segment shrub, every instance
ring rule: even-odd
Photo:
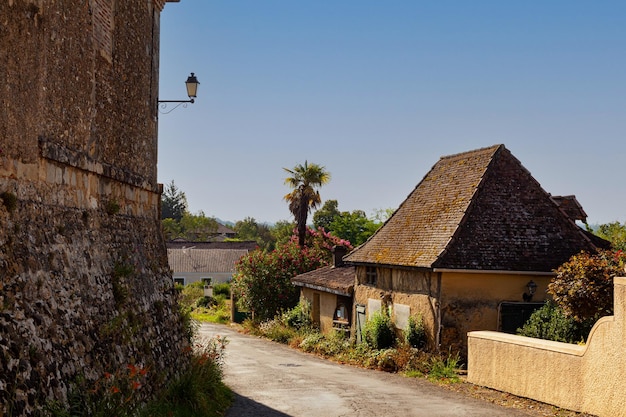
[[[4,192],[0,194],[0,199],[3,203],[9,213],[11,213],[15,211],[17,207],[18,203],[18,200],[15,194],[8,192]]]
[[[453,356],[450,353],[447,358],[435,357],[431,358],[431,367],[428,378],[431,381],[450,383],[458,382],[459,378],[457,372],[459,365],[460,359],[458,354]]]
[[[120,206],[118,202],[114,200],[111,200],[106,202],[105,207],[105,211],[110,215],[114,215],[118,213],[119,213],[121,207]]]
[[[180,293],[178,300],[180,305],[187,307],[195,307],[198,300],[204,297],[204,289],[202,282],[195,282],[190,284],[185,285]]]
[[[195,304],[196,307],[209,308],[217,305],[217,304],[216,300],[212,297],[206,296],[205,296],[198,298]]]
[[[288,327],[283,324],[281,320],[273,319],[264,322],[258,327],[262,335],[267,338],[274,341],[285,344],[288,344],[291,338],[293,338],[297,333],[295,329]]]
[[[190,366],[182,375],[170,384],[164,394],[160,396],[158,400],[150,403],[142,410],[141,416],[160,417],[178,417],[188,416],[211,417],[222,416],[232,402],[232,393],[222,382],[222,371],[225,348],[228,342],[226,338],[217,336],[207,341],[199,350],[193,353]]]
[[[376,352],[376,367],[382,371],[391,372],[397,372],[398,368],[398,364],[396,363],[397,351],[394,349],[381,349]]]
[[[319,332],[314,332],[307,335],[302,341],[299,346],[299,348],[306,352],[318,352],[318,347],[325,337]]]
[[[55,417],[107,417],[111,416],[126,417],[184,417],[188,416],[209,417],[223,416],[232,402],[232,392],[222,383],[222,373],[224,349],[229,341],[218,336],[207,341],[194,352],[190,349],[185,351],[190,357],[186,368],[147,404],[142,398],[143,387],[150,382],[153,372],[149,368],[130,364],[110,373],[106,373],[94,381],[88,381],[83,377],[78,377],[68,386],[68,405],[54,400],[46,405],[46,414]]]
[[[333,332],[326,334],[320,341],[317,347],[317,353],[318,353],[326,357],[332,357],[337,356],[349,348],[351,344],[344,332],[338,331],[333,331]]]
[[[604,315],[611,315],[613,311],[613,277],[623,272],[623,267],[626,257],[622,251],[614,252],[602,250],[595,254],[583,252],[573,256],[556,270],[557,276],[553,278],[548,287],[548,292],[566,317],[571,317],[576,321],[581,323],[591,319],[595,320]]]
[[[312,326],[311,313],[311,305],[309,301],[305,298],[301,298],[299,303],[292,309],[288,311],[283,314],[282,319],[285,325],[298,329],[307,328]]]
[[[293,308],[298,302],[299,291],[291,282],[291,278],[299,274],[313,270],[328,264],[332,258],[330,250],[334,245],[341,244],[345,242],[322,231],[313,231],[309,229],[307,233],[307,247],[301,248],[294,240],[279,246],[271,252],[256,250],[242,257],[236,264],[236,272],[231,283],[231,290],[237,297],[239,306],[244,310],[253,312],[255,319],[261,321],[273,318],[282,311]]]
[[[550,302],[534,312],[526,323],[521,328],[517,330],[517,334],[524,336],[568,343],[575,343],[586,338],[595,320],[587,320],[583,322],[576,322],[572,317],[567,317],[559,307],[553,303]]]
[[[213,294],[215,298],[219,295],[223,295],[226,299],[230,299],[230,284],[225,282],[223,283],[219,283],[214,285],[213,288]]]
[[[427,343],[426,333],[422,317],[420,314],[417,318],[410,316],[408,320],[408,325],[404,332],[404,338],[406,343],[410,346],[414,348],[421,349],[425,347]]]
[[[408,344],[404,344],[398,348],[395,361],[399,369],[403,370],[407,376],[422,376],[428,374],[431,368],[431,362],[432,354],[409,346]]]
[[[374,349],[386,349],[392,347],[395,342],[395,328],[389,316],[378,311],[373,313],[369,320],[367,322],[364,329],[363,337],[367,344]]]

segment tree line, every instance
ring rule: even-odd
[[[260,222],[253,217],[247,217],[228,226],[236,233],[236,237],[225,239],[232,241],[255,241],[262,250],[270,251],[290,240],[292,236],[296,236],[300,247],[305,247],[307,227],[329,233],[341,240],[349,241],[351,245],[355,247],[365,242],[383,223],[393,213],[393,209],[382,209],[375,211],[373,216],[368,217],[364,210],[340,211],[337,200],[328,200],[313,214],[312,224],[307,224],[310,213],[320,205],[322,201],[319,188],[330,181],[331,175],[323,166],[306,161],[291,169],[283,168],[288,175],[285,182],[292,190],[284,196],[294,220],[282,220],[272,225]],[[216,237],[219,224],[216,218],[207,216],[201,211],[195,214],[189,212],[185,193],[176,186],[173,180],[164,186],[161,201],[161,216],[165,240],[181,239],[192,241],[211,241]]]

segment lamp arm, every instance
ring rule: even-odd
[[[158,100],[158,103],[195,103],[195,101],[192,97],[190,100]]]

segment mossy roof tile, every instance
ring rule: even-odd
[[[345,259],[353,264],[376,264],[406,267],[493,270],[544,271],[548,272],[581,250],[591,250],[595,248],[583,231],[565,214],[514,156],[502,144],[444,157],[437,162],[383,226],[366,242],[351,252]]]

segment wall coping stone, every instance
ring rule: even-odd
[[[544,350],[579,356],[583,356],[587,349],[587,345],[578,345],[567,343],[553,341],[533,338],[523,336],[491,331],[475,331],[467,333],[469,338],[486,339],[499,342],[523,346],[540,350]]]

